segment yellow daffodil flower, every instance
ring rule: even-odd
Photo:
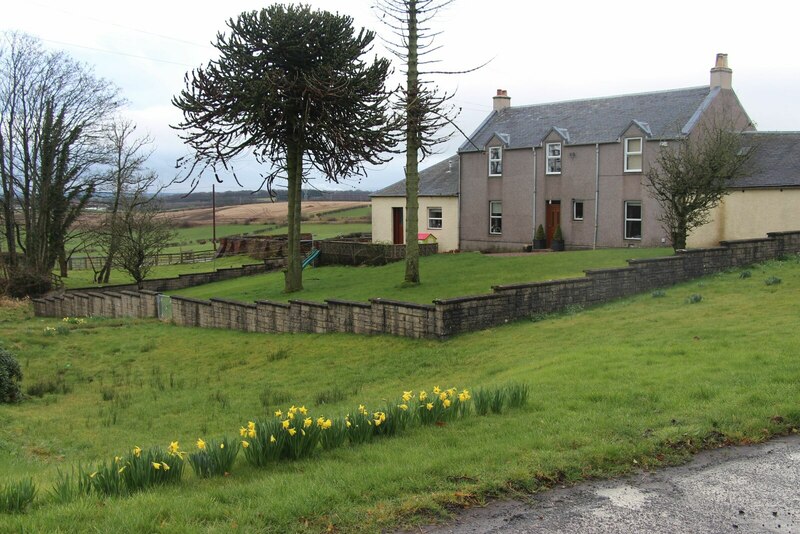
[[[404,391],[402,397],[403,401],[407,403],[412,398],[413,394],[413,392],[411,391]]]
[[[287,419],[282,422],[282,426],[284,429],[288,429],[290,425],[290,421],[291,420]]]
[[[119,463],[122,459],[121,457],[117,456],[115,456],[114,461],[115,463]]]
[[[271,435],[270,438],[270,443],[275,443],[276,441],[276,439],[274,435]]]
[[[405,411],[409,410],[408,409],[408,405],[406,404],[401,404],[397,406],[402,410]]]
[[[245,449],[249,447],[249,442],[247,441],[242,441],[241,443],[243,448],[245,448]]]
[[[308,427],[312,426],[313,422],[312,418],[309,417],[304,420],[304,428],[308,428]]]
[[[161,468],[161,464],[157,462],[152,462],[152,465],[154,469],[159,470]]]
[[[332,426],[332,421],[331,419],[327,419],[322,426],[323,429],[330,429]]]
[[[95,472],[91,473],[89,476],[89,478],[94,478],[97,474],[96,470]]]
[[[301,414],[306,415],[307,415],[307,410],[305,406],[302,406],[298,409]]]
[[[425,391],[421,391],[419,394],[419,401],[425,401],[427,398],[427,394]]]
[[[254,439],[256,436],[256,431],[253,429],[247,431],[247,437]]]
[[[199,450],[205,450],[206,448],[206,442],[200,438],[197,439],[196,445]]]
[[[297,433],[295,429],[293,428],[289,428],[288,431],[289,435],[292,436],[293,436]]]
[[[353,425],[352,424],[349,419],[346,419],[346,427],[349,428]]]
[[[440,400],[444,401],[448,396],[446,392],[443,392],[439,394],[439,396]]]
[[[293,405],[289,408],[288,413],[293,414],[297,412],[298,408]]]
[[[316,422],[317,426],[323,427],[321,426],[323,426],[325,422],[325,418],[323,417],[319,417]]]
[[[170,468],[170,466],[164,462],[161,462],[161,465],[164,471],[168,471]]]
[[[247,432],[247,429],[243,427],[240,427],[240,436],[242,437],[246,436]]]
[[[444,399],[443,401],[443,405],[446,409],[447,408],[451,405],[451,401],[448,399]]]
[[[172,442],[171,442],[168,448],[168,452],[173,455],[177,453],[179,450],[179,445],[178,441],[174,441]]]
[[[255,423],[253,421],[249,421],[248,424],[248,430],[254,430],[255,428]]]
[[[118,471],[118,474],[122,474],[124,472],[127,467],[127,465],[123,465]]]
[[[220,449],[224,449],[225,448],[225,444],[223,443],[220,444]]]
[[[441,391],[439,387],[440,386],[434,386],[433,391],[434,394],[438,395],[442,392]]]
[[[139,457],[140,457],[142,449],[140,447],[136,446],[135,446],[132,451],[133,455],[138,458]]]
[[[377,419],[374,419],[375,426],[380,426],[381,422],[382,422],[380,418],[375,418]]]
[[[433,409],[434,405],[431,403],[427,403],[426,406],[427,410],[431,411]]]
[[[275,417],[279,417],[278,418],[282,417],[283,414],[281,410],[276,410],[274,413]]]

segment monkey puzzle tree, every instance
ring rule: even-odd
[[[258,162],[271,165],[262,178],[269,189],[276,178],[285,177],[288,183],[288,255],[285,292],[302,290],[302,265],[300,253],[300,211],[302,182],[313,169],[332,182],[364,174],[364,162],[375,164],[385,161],[381,155],[394,145],[387,113],[388,95],[384,87],[390,66],[388,60],[376,58],[369,64],[361,57],[370,52],[375,34],[362,29],[356,33],[350,17],[293,5],[272,5],[259,11],[246,12],[228,21],[229,35],[218,33],[215,45],[221,57],[186,75],[186,88],[172,101],[183,113],[183,120],[176,128],[183,130],[181,137],[194,151],[194,156],[185,163],[196,181],[209,168],[217,175],[218,164],[227,170],[232,157],[251,151]]]

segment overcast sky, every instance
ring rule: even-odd
[[[442,62],[438,69],[462,70],[493,59],[489,65],[473,73],[439,78],[441,88],[457,92],[453,102],[463,109],[456,124],[470,134],[491,110],[491,98],[500,87],[507,90],[513,106],[564,100],[707,85],[717,51],[728,53],[735,91],[759,130],[800,130],[800,59],[797,54],[797,6],[796,2],[763,0],[744,9],[732,2],[670,1],[666,2],[590,1],[554,2],[457,0],[434,20],[435,28],[443,31],[436,56]],[[259,9],[270,2],[239,0],[212,2],[173,0],[126,2],[86,0],[23,0],[4,3],[0,30],[20,30],[38,37],[46,47],[65,50],[75,58],[93,66],[96,74],[118,84],[129,103],[124,113],[156,138],[156,150],[148,164],[167,182],[175,175],[174,160],[187,152],[169,124],[177,124],[181,117],[169,101],[184,87],[183,74],[215,57],[215,50],[210,44],[217,32],[226,30],[225,21],[243,11]],[[310,0],[306,4],[354,16],[355,24],[388,35],[371,8],[372,0]],[[315,187],[378,189],[403,178],[401,158],[396,156],[393,162],[370,170],[366,180],[331,186],[315,180]],[[258,170],[241,161],[239,177],[247,189],[259,185]],[[454,139],[422,167],[453,154],[463,139]],[[210,190],[213,177],[205,178],[198,190]],[[226,179],[220,189],[237,189],[233,179]],[[175,185],[173,191],[187,190],[187,186]]]

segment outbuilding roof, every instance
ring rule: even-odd
[[[746,175],[733,181],[730,187],[734,189],[763,188],[800,187],[800,132],[742,132],[744,146],[755,150]]]
[[[458,155],[454,155],[421,171],[420,172],[419,196],[458,196],[460,159]],[[389,186],[370,195],[372,197],[406,197],[405,180],[401,180]]]
[[[463,143],[458,152],[475,152],[484,147],[493,136],[502,134],[506,148],[528,148],[541,145],[544,138],[555,129],[570,145],[616,142],[634,122],[652,139],[674,139],[689,133],[702,112],[720,91],[718,87],[703,86],[691,88],[523,106],[511,106],[491,113],[471,137],[474,145],[468,142]]]

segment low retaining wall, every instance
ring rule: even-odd
[[[320,250],[320,255],[317,261],[317,265],[351,265],[355,266],[364,265],[376,266],[403,260],[405,256],[405,245],[379,244],[349,240],[326,240],[316,242],[315,246]],[[438,244],[419,244],[420,256],[435,255],[438,251]]]
[[[437,300],[430,304],[417,304],[372,298],[369,303],[329,300],[323,303],[293,300],[288,303],[265,301],[245,303],[221,299],[207,301],[181,297],[172,297],[172,319],[178,325],[223,328],[270,333],[312,333],[345,332],[360,334],[388,334],[416,338],[446,338],[455,334],[484,329],[537,314],[557,312],[573,305],[588,306],[663,287],[733,268],[742,267],[800,252],[800,232],[769,233],[768,238],[726,242],[715,248],[681,251],[670,257],[628,261],[628,267],[586,271],[585,277],[523,284],[495,286],[491,294]],[[157,294],[152,291],[122,291],[108,292],[76,291],[61,296],[33,300],[36,316],[116,316],[157,317]]]

